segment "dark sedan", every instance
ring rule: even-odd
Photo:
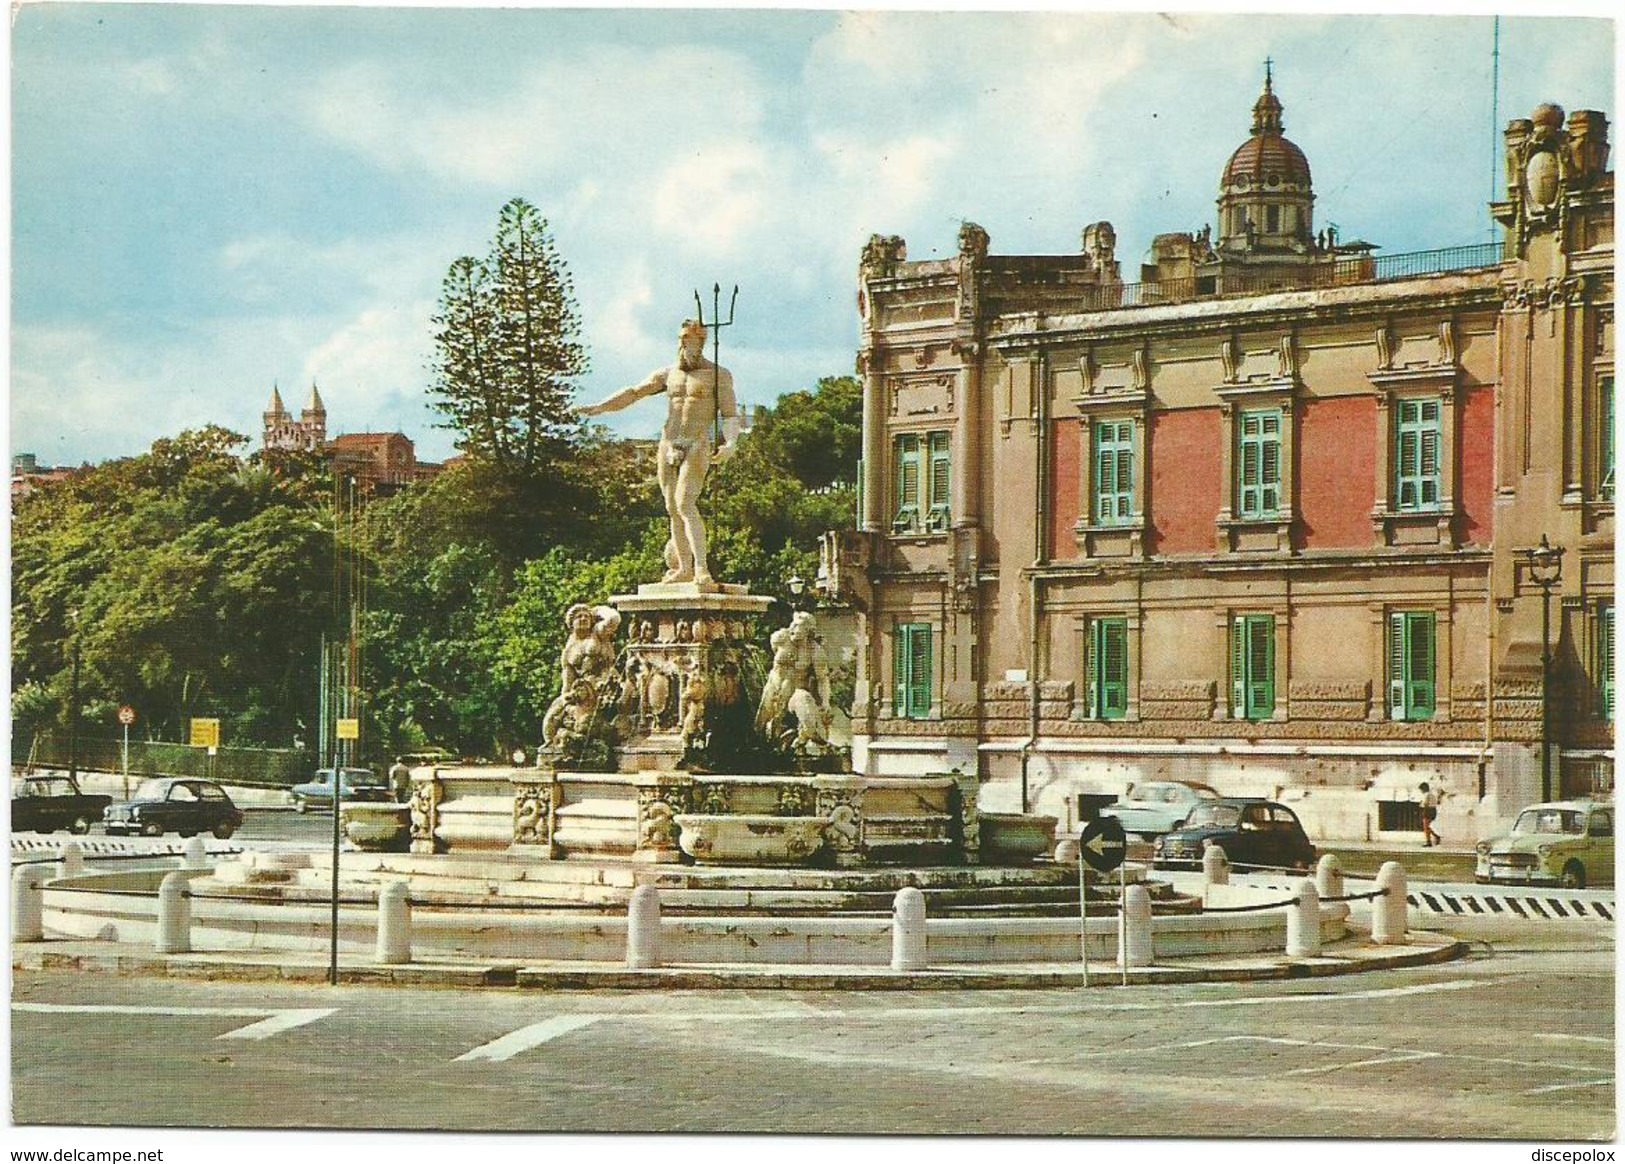
[[[243,823],[243,813],[216,782],[192,778],[161,778],[148,780],[139,786],[130,801],[109,806],[104,813],[104,829],[110,835],[140,834],[146,836],[159,836],[171,831],[186,837],[207,832],[220,839],[228,839]]]
[[[1231,865],[1243,871],[1249,868],[1306,870],[1315,863],[1316,851],[1295,814],[1287,807],[1261,799],[1227,798],[1204,803],[1193,809],[1184,826],[1158,839],[1154,847],[1153,866],[1160,869],[1201,868],[1205,849],[1212,844],[1221,847]]]

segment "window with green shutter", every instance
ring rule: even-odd
[[[1435,616],[1430,612],[1391,612],[1389,616],[1388,655],[1389,714],[1392,720],[1428,720],[1433,718],[1436,704],[1436,653]]]
[[[1231,650],[1232,710],[1234,716],[1251,720],[1271,719],[1275,710],[1275,620],[1273,615],[1241,615],[1233,618]]]
[[[923,434],[899,434],[894,439],[894,488],[897,502],[892,525],[894,532],[946,532],[951,524],[950,494],[951,486],[950,433],[942,431]]]
[[[1599,711],[1602,717],[1611,722],[1614,717],[1614,605],[1610,602],[1599,605],[1598,611],[1597,634],[1596,686],[1599,694]]]
[[[1612,500],[1614,496],[1614,479],[1615,445],[1614,429],[1615,417],[1613,376],[1602,377],[1600,385],[1599,432],[1599,497],[1604,500]]]
[[[950,497],[951,477],[951,461],[949,432],[931,432],[928,437],[929,472],[926,479],[927,493],[926,529],[931,532],[947,532],[951,523]]]
[[[902,624],[897,627],[893,645],[895,689],[893,714],[901,718],[924,719],[929,717],[931,704],[932,656],[932,628],[927,624]]]
[[[1242,412],[1238,423],[1237,494],[1239,515],[1244,518],[1277,516],[1280,509],[1282,437],[1282,413],[1278,410]]]
[[[1131,421],[1103,421],[1094,425],[1094,449],[1095,521],[1103,526],[1128,524],[1133,518],[1133,444],[1134,426]]]
[[[1441,474],[1440,459],[1442,420],[1442,402],[1435,399],[1425,400],[1401,400],[1397,402],[1395,455],[1396,509],[1402,512],[1430,511],[1439,508],[1441,495]]]
[[[1087,713],[1090,718],[1108,720],[1123,719],[1126,713],[1128,685],[1127,622],[1125,618],[1092,619],[1088,626],[1087,661]]]

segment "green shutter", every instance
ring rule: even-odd
[[[1599,482],[1599,497],[1610,501],[1614,495],[1614,473],[1615,451],[1614,424],[1615,414],[1613,376],[1602,378],[1600,385],[1601,391],[1599,459],[1600,463]]]
[[[1430,612],[1394,612],[1389,614],[1388,662],[1390,718],[1396,720],[1427,720],[1433,717],[1436,706],[1436,617]]]
[[[1401,400],[1396,411],[1395,477],[1396,487],[1395,506],[1400,511],[1426,511],[1438,508],[1441,494],[1441,474],[1440,453],[1442,437],[1442,406],[1438,400]]]
[[[1100,641],[1100,648],[1097,654],[1100,669],[1098,689],[1100,694],[1099,715],[1100,719],[1120,719],[1125,716],[1127,703],[1127,621],[1121,618],[1096,620]]]
[[[1247,652],[1248,686],[1248,699],[1247,714],[1249,719],[1264,719],[1273,715],[1275,701],[1274,678],[1274,616],[1250,616],[1248,620]]]
[[[1264,517],[1276,515],[1280,507],[1280,487],[1282,479],[1281,448],[1282,417],[1279,411],[1243,413],[1240,418],[1237,472],[1237,487],[1239,512],[1242,517]]]
[[[926,528],[933,532],[947,532],[951,523],[950,491],[951,473],[950,441],[948,432],[934,432],[929,435],[929,472],[926,479],[928,488]]]
[[[1086,638],[1085,676],[1086,680],[1086,714],[1091,718],[1100,718],[1101,697],[1099,678],[1100,661],[1102,654],[1100,642],[1102,624],[1100,620],[1094,620],[1089,623]]]
[[[1614,607],[1611,602],[1600,606],[1598,622],[1598,685],[1600,696],[1600,708],[1602,716],[1611,722],[1614,717]]]
[[[1094,428],[1095,496],[1095,520],[1098,525],[1126,524],[1131,518],[1133,511],[1133,423],[1125,422],[1098,422]]]
[[[922,475],[922,453],[920,438],[912,433],[897,436],[894,443],[894,455],[896,466],[896,493],[898,502],[893,524],[894,532],[904,532],[919,530],[921,517],[920,506]]]
[[[904,624],[898,626],[894,638],[894,715],[902,718],[923,719],[930,715],[932,667],[931,627],[926,624]]]

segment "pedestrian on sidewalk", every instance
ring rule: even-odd
[[[1442,840],[1434,830],[1433,823],[1436,818],[1441,795],[1425,781],[1418,786],[1422,794],[1421,807],[1421,815],[1424,838],[1424,848],[1442,844]]]
[[[392,794],[397,803],[405,803],[410,799],[411,791],[410,768],[406,765],[404,756],[398,756],[395,763],[389,771],[389,778]]]

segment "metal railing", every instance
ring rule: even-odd
[[[1294,270],[1255,273],[1228,271],[1217,275],[1080,288],[1080,310],[1095,311],[1161,305],[1289,291],[1342,287],[1495,267],[1505,259],[1504,244],[1494,242],[1380,256],[1364,255],[1320,263]]]

